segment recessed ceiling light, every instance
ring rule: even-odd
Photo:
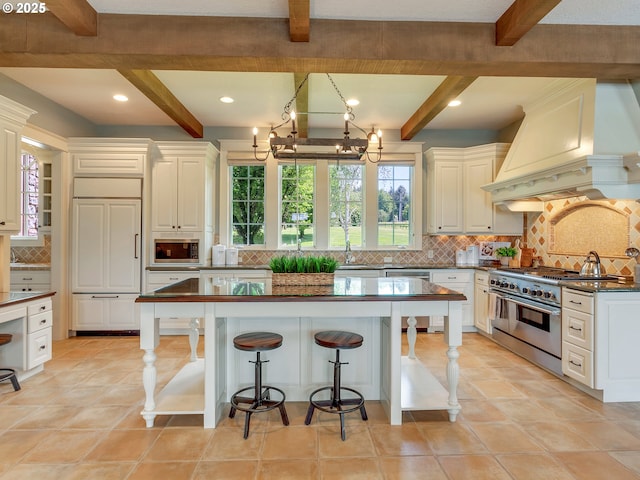
[[[226,96],[221,96],[219,100],[223,103],[233,103],[234,101],[234,99],[230,97]]]
[[[355,99],[348,99],[346,103],[350,106],[356,106],[360,104],[359,100]]]
[[[124,102],[128,101],[128,97],[122,94],[115,94],[114,96],[113,94],[113,99],[120,102]]]
[[[452,107],[456,107],[460,105],[461,105],[462,102],[459,100],[453,100],[448,103],[448,106]]]

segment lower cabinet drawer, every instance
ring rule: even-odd
[[[45,328],[35,333],[27,334],[27,369],[33,368],[51,359],[52,357],[52,328]]]
[[[568,342],[563,342],[562,353],[562,370],[564,374],[592,388],[594,387],[593,362],[593,355],[591,351],[585,349],[572,344]]]
[[[30,315],[28,318],[28,328],[27,333],[33,333],[43,329],[52,327],[53,319],[53,315],[51,310],[34,315]]]

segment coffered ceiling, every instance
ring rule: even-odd
[[[325,73],[329,73],[345,98],[357,98],[361,103],[353,109],[358,126],[400,131],[403,139],[409,139],[422,129],[499,129],[522,117],[522,104],[548,87],[557,77],[592,77],[631,81],[640,77],[640,5],[637,0],[401,0],[397,1],[277,0],[247,1],[173,0],[49,0],[46,4],[50,11],[43,14],[5,14],[0,17],[0,72],[98,125],[179,125],[197,139],[206,126],[267,127],[279,122],[282,109],[305,74],[310,73],[308,88],[298,99],[309,113],[306,128],[337,127],[343,107]],[[111,97],[118,92],[130,97],[126,104],[115,103]],[[458,108],[446,108],[446,103],[456,97],[463,102]],[[223,105],[219,97],[232,96],[236,102]]]

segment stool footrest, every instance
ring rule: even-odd
[[[5,380],[10,380],[15,391],[22,389],[19,383],[14,369],[4,368],[0,368],[0,382],[7,381]]]

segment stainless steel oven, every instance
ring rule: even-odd
[[[154,239],[154,263],[177,263],[181,264],[200,263],[199,254],[199,239]]]
[[[561,357],[562,338],[561,323],[560,292],[558,282],[537,278],[520,277],[514,273],[498,271],[490,273],[490,311],[492,327],[492,336],[495,341],[527,359],[558,374],[562,374]]]

